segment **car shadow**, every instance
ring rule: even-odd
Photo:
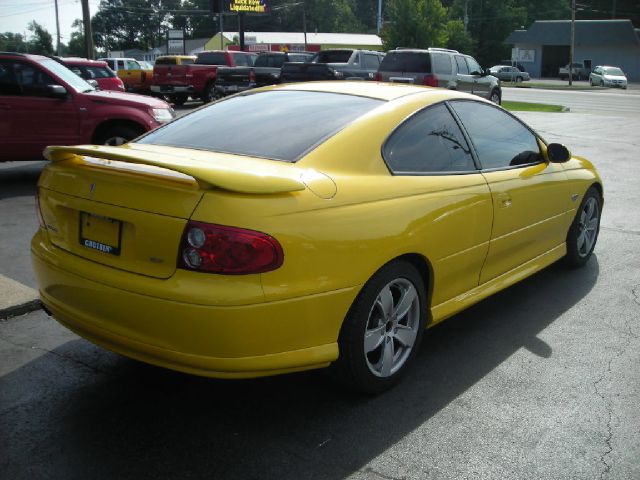
[[[47,162],[44,160],[40,161],[18,162],[11,162],[4,164],[0,170],[0,199],[31,195],[35,195],[39,176]]]
[[[360,469],[439,412],[522,348],[548,361],[554,361],[554,350],[537,336],[591,291],[600,272],[596,255],[583,269],[569,270],[558,263],[429,330],[412,369],[400,384],[390,391],[375,397],[352,394],[335,384],[322,371],[253,380],[227,381],[194,377],[142,364],[104,351],[82,340],[71,341],[0,379],[0,389],[16,385],[32,386],[34,397],[1,416],[6,439],[3,456],[12,458],[16,467],[8,478],[24,478],[41,470],[56,478],[116,478],[341,479]]]

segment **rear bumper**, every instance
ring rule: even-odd
[[[155,93],[172,94],[183,93],[187,93],[187,94],[195,92],[194,85],[188,85],[184,86],[180,85],[151,85],[151,91]]]
[[[88,263],[49,244],[41,230],[32,241],[32,258],[42,302],[58,322],[92,342],[126,356],[163,367],[198,375],[223,378],[240,378],[264,376],[325,367],[338,357],[337,337],[342,320],[357,292],[355,288],[275,302],[223,307],[191,304],[125,290],[115,285],[105,285],[98,274],[83,276],[60,266],[66,263],[48,261],[48,256],[71,257],[65,261]]]

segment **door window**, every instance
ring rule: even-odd
[[[471,57],[466,57],[466,60],[468,65],[469,71],[471,75],[481,75],[482,73],[482,69],[478,63]]]
[[[478,102],[470,101],[456,101],[449,103],[458,115],[472,142],[478,156],[483,169],[502,169],[534,164],[543,161],[538,142],[536,136],[519,121],[499,108]]]
[[[421,111],[414,115],[393,132],[383,147],[383,156],[389,167],[394,173],[412,174],[449,173],[475,171],[475,166],[467,143],[458,125],[452,116],[445,104],[440,104]]]
[[[9,95],[36,96],[49,96],[48,86],[59,83],[39,69],[32,65],[19,62],[3,62],[0,65],[0,94]]]
[[[141,69],[141,68],[138,62],[131,60],[127,60],[126,63],[126,70],[137,70]]]
[[[457,56],[456,55],[455,60],[457,65],[458,73],[459,74],[467,75],[469,74],[469,70],[464,58],[465,57]]]
[[[437,53],[432,53],[433,72],[437,74],[451,75],[452,71],[451,57],[449,55]]]

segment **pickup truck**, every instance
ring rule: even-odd
[[[111,70],[115,71],[124,84],[126,91],[137,93],[148,93],[150,90],[153,70],[142,64],[138,61],[132,58],[99,58],[98,60],[106,62]]]
[[[384,53],[376,51],[347,49],[332,49],[319,52],[307,63],[285,63],[281,68],[281,83],[320,80],[347,80],[352,79],[363,80],[374,80],[377,71],[381,62],[384,57]]]
[[[276,84],[280,83],[280,72],[282,65],[286,62],[303,62],[312,58],[314,54],[310,52],[296,52],[292,53],[282,52],[269,52],[259,54],[253,67],[219,67],[217,72],[216,87],[218,94],[223,96],[247,90],[253,88]]]
[[[572,63],[572,79],[582,80],[583,79],[588,79],[590,74],[590,69],[581,63]],[[569,63],[563,67],[559,67],[559,75],[560,79],[564,80],[568,80],[569,76]]]
[[[204,51],[199,53],[194,64],[166,65],[159,65],[155,67],[151,91],[155,94],[163,95],[169,98],[175,105],[182,105],[189,97],[202,99],[206,103],[214,100],[219,97],[215,85],[219,67],[233,67],[240,66],[249,67],[253,65],[256,54],[238,51]]]

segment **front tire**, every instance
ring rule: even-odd
[[[421,342],[426,320],[426,289],[422,277],[413,265],[403,260],[398,260],[385,265],[367,282],[352,305],[343,324],[338,341],[340,353],[338,359],[332,366],[332,370],[336,377],[349,387],[363,393],[378,393],[388,389],[397,383],[404,374],[415,356]]]
[[[567,254],[565,258],[566,263],[572,267],[580,267],[586,264],[591,256],[596,244],[599,231],[602,201],[598,190],[592,185],[585,194],[568,233],[566,242],[567,246]]]
[[[110,127],[100,134],[96,139],[96,144],[101,145],[118,146],[122,145],[139,136],[141,132],[127,126],[121,125],[115,125],[117,126]]]
[[[502,104],[501,103],[501,97],[499,91],[496,89],[495,89],[491,91],[491,92],[489,100],[495,104],[498,105]]]

